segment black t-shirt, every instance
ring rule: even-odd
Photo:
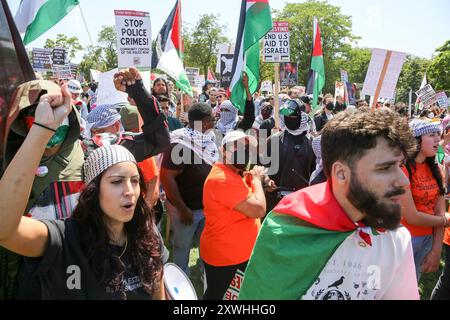
[[[181,196],[186,205],[192,210],[203,209],[203,191],[204,183],[212,167],[208,164],[190,149],[178,144],[173,144],[170,149],[164,152],[162,163],[162,167],[167,169],[181,171],[181,174],[176,177],[175,179]],[[176,155],[177,159],[180,159],[179,164],[177,160],[175,164],[171,155],[172,150],[176,145],[180,150]]]
[[[80,245],[78,228],[75,220],[69,218],[64,221],[60,220],[43,220],[48,229],[48,246],[42,258],[24,258],[24,264],[18,278],[19,284],[19,298],[24,299],[39,293],[39,297],[34,296],[30,298],[65,300],[82,300],[87,299],[94,300],[114,300],[122,298],[117,287],[101,285],[96,279],[91,266]],[[136,268],[131,265],[130,251],[128,246],[120,260],[126,267],[123,277],[122,285],[124,286],[127,299],[151,299],[150,295],[144,291]],[[123,252],[124,248],[111,245],[112,251],[119,255]],[[38,286],[32,287],[31,283],[37,280]]]

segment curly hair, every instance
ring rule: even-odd
[[[332,165],[337,161],[343,161],[352,168],[355,162],[362,157],[370,149],[375,148],[379,137],[385,138],[390,147],[399,149],[407,159],[416,151],[416,141],[411,132],[406,119],[401,117],[395,112],[385,109],[380,109],[370,112],[368,108],[361,108],[354,110],[348,110],[337,115],[326,124],[322,132],[321,146],[323,166],[325,175],[330,178]]]
[[[100,182],[104,172],[90,182],[80,195],[79,202],[73,213],[72,217],[78,224],[81,246],[93,269],[96,277],[100,284],[107,286],[112,284],[119,287],[121,297],[126,300],[126,296],[122,282],[125,266],[113,251],[110,245],[110,240],[105,222],[103,218],[105,214],[101,208],[99,200]],[[152,297],[159,289],[159,284],[162,279],[162,273],[163,265],[161,255],[162,244],[155,228],[155,218],[153,213],[146,203],[143,197],[146,189],[142,173],[139,169],[141,194],[138,199],[133,217],[130,221],[124,224],[128,240],[128,247],[131,253],[132,264],[136,267],[144,290]]]

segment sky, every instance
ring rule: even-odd
[[[398,0],[328,0],[330,4],[340,7],[342,13],[352,17],[353,25],[353,34],[361,37],[356,46],[371,48],[379,48],[405,52],[425,58],[431,58],[435,50],[450,38],[450,0],[428,0],[424,1]],[[69,37],[76,36],[82,45],[86,46],[90,44],[89,36],[83,21],[81,11],[83,14],[94,45],[102,25],[115,25],[114,9],[124,9],[150,12],[153,39],[155,38],[174,5],[175,0],[79,0],[81,8],[75,8],[67,16],[51,29],[27,46],[27,49],[43,47],[47,38],[56,39],[57,33],[63,33]],[[182,0],[182,23],[194,27],[201,14],[219,14],[219,24],[227,26],[224,34],[234,41],[236,37],[241,0]],[[300,3],[305,1],[293,0],[269,0],[270,6],[275,9],[281,10],[286,2],[293,3]],[[17,10],[20,0],[7,0],[13,16]],[[74,62],[79,62],[83,54],[78,54]]]

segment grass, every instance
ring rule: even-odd
[[[438,280],[444,266],[444,262],[442,254],[441,259],[440,268],[438,272],[432,273],[422,274],[421,278],[419,282],[419,291],[421,298],[421,300],[429,300],[431,296],[433,290]]]
[[[201,300],[203,295],[203,283],[201,279],[200,265],[199,264],[200,260],[198,246],[197,242],[191,249],[190,257],[189,261],[190,273],[190,279],[196,291],[198,299]],[[434,273],[422,274],[421,278],[419,282],[419,291],[421,300],[429,300],[431,296],[434,287],[437,282],[440,275],[444,266],[443,255],[441,258],[441,262],[439,271]],[[164,214],[161,223],[163,232],[162,233],[164,238],[165,227],[166,221],[166,214]],[[171,245],[166,243],[167,247],[171,253],[169,261],[172,261],[172,250]]]

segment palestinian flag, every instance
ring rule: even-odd
[[[368,227],[352,221],[339,204],[333,194],[330,183],[326,183],[303,189],[285,197],[266,218],[261,229],[247,267],[239,296],[240,300],[266,300],[270,299],[291,300],[305,299],[312,300],[353,300],[396,299],[419,299],[410,234],[404,227],[396,231],[389,231]],[[371,269],[375,265],[379,265],[382,271],[389,270],[391,277],[382,279],[374,276]]]
[[[182,59],[182,53],[183,49],[181,33],[181,1],[177,0],[175,5],[160,31],[157,37],[155,46],[152,53],[152,68],[156,68],[161,70],[176,81],[176,86],[184,92],[192,97],[193,96],[192,89],[183,66]]]
[[[75,6],[79,5],[79,0],[22,0],[15,16],[15,21],[20,33],[26,33],[22,42],[26,45],[33,41],[55,25],[71,11]]]
[[[296,300],[301,298],[313,284],[332,255],[347,237],[355,231],[357,227],[347,216],[332,195],[331,188],[326,182],[309,188],[307,193],[302,191],[289,195],[282,200],[265,219],[246,270],[243,285],[240,290],[239,299],[246,300],[272,299],[289,300]],[[301,246],[293,239],[301,239]],[[311,195],[315,195],[318,199],[311,200]],[[330,215],[326,212],[334,212],[337,214]],[[298,263],[302,261],[308,261],[308,263]]]
[[[317,18],[314,16],[313,39],[313,46],[310,71],[308,82],[308,87],[307,92],[313,94],[312,111],[313,115],[318,108],[317,101],[318,103],[318,98],[325,84],[325,71],[323,58],[323,54],[321,42],[321,37],[320,30]]]
[[[272,19],[268,0],[242,0],[241,10],[232,71],[232,78],[230,86],[231,96],[231,101],[242,113],[244,112],[246,96],[245,90],[242,84],[242,72],[245,71],[249,79],[249,89],[252,94],[255,92],[260,80],[260,55],[259,42],[262,37],[272,29]]]

